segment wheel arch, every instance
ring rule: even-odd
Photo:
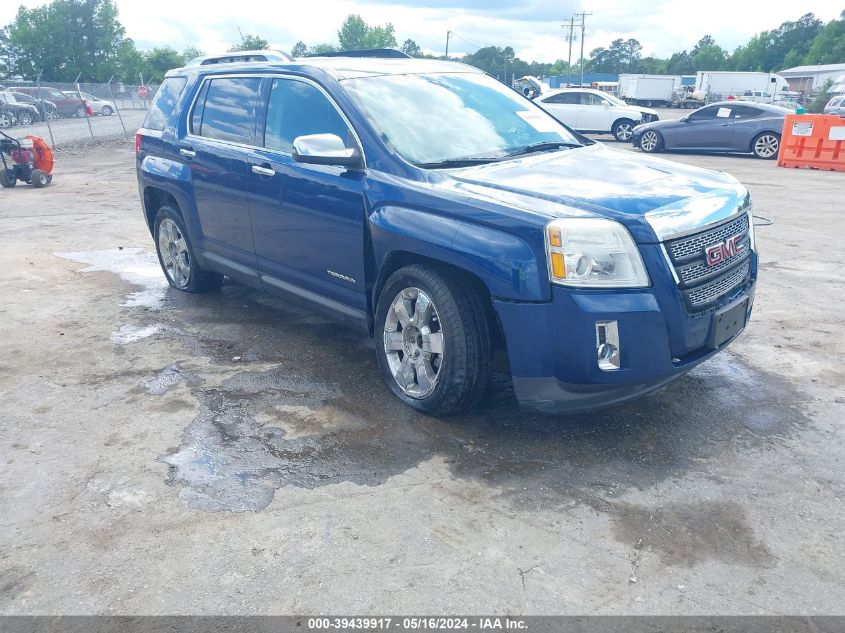
[[[774,129],[766,129],[754,133],[750,140],[749,145],[749,151],[753,153],[754,149],[754,145],[758,138],[762,136],[767,134],[771,134],[777,137],[779,144],[782,139],[782,131]]]

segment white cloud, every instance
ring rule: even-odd
[[[201,0],[117,0],[121,20],[138,46],[170,45],[178,49],[192,44],[208,52],[219,52],[238,40],[238,29],[266,37],[276,47],[289,50],[298,39],[310,44],[336,41],[336,32],[347,13],[360,13],[369,24],[393,23],[400,43],[406,38],[414,39],[428,52],[443,53],[447,29],[457,33],[450,45],[450,53],[473,52],[478,45],[512,46],[521,59],[548,61],[567,57],[568,45],[561,25],[583,5],[588,13],[584,53],[598,46],[606,46],[616,37],[639,39],[646,55],[666,56],[678,50],[691,48],[704,34],[711,34],[721,45],[731,50],[759,31],[777,27],[783,21],[794,20],[810,10],[825,21],[838,17],[840,9],[828,0],[809,0],[799,3],[723,0],[693,3],[674,0],[645,0],[639,3],[628,0],[565,0],[555,3],[531,0],[408,0],[404,3],[376,0],[311,0],[307,2],[281,2],[277,0],[252,0],[247,7],[238,3],[211,3]],[[13,20],[16,9],[10,1],[0,7],[0,25]],[[573,44],[573,59],[577,59],[581,43]],[[44,2],[24,0],[25,6],[36,6]]]

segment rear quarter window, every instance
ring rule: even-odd
[[[174,110],[179,96],[182,92],[187,83],[187,79],[183,77],[171,77],[164,80],[154,98],[142,126],[143,128],[155,130],[163,130]]]

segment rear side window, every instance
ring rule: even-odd
[[[565,93],[560,93],[549,97],[543,100],[544,103],[557,104],[578,104],[580,100],[579,94],[574,92],[569,92]]]
[[[256,105],[261,79],[250,77],[236,77],[234,78],[218,78],[207,81],[200,94],[191,117],[191,130],[193,134],[208,138],[243,144],[253,145],[253,124],[256,113]]]
[[[301,81],[284,79],[274,79],[269,98],[264,138],[264,147],[284,152],[291,152],[294,139],[303,135],[331,133],[339,137],[348,145],[349,130],[344,120],[333,105],[320,90],[310,84]]]
[[[732,106],[732,118],[739,119],[748,119],[760,116],[763,112],[761,109],[748,106]]]
[[[154,98],[143,123],[142,127],[147,129],[160,130],[164,129],[175,107],[178,98],[187,83],[187,79],[183,77],[171,77],[164,80]]]

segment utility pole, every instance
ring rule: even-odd
[[[586,16],[591,16],[592,14],[588,14],[584,12],[580,14],[576,14],[576,17],[580,15],[581,19],[581,43],[580,66],[580,85],[583,86],[584,68],[584,54],[585,24],[585,20]]]
[[[569,32],[569,36],[567,37],[569,44],[569,49],[567,67],[567,87],[569,87],[571,83],[571,66],[572,48],[572,44],[574,36],[574,21],[575,19],[574,16],[570,18]]]
[[[450,30],[447,30],[446,43],[445,53],[445,57],[448,61],[448,54],[450,37],[452,33]]]

